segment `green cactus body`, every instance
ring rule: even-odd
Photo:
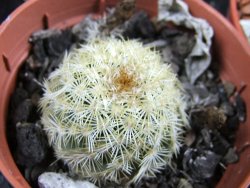
[[[42,121],[50,143],[53,147],[57,158],[67,163],[72,172],[93,181],[113,181],[119,183],[124,181],[137,182],[144,176],[153,176],[169,163],[174,154],[177,154],[183,139],[182,135],[187,125],[185,110],[185,103],[182,98],[180,83],[168,65],[162,63],[160,54],[145,47],[137,41],[128,41],[112,39],[101,41],[92,42],[66,55],[60,67],[52,73],[44,84],[45,93],[40,102],[42,113]]]

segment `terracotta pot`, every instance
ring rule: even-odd
[[[15,84],[17,72],[24,59],[28,56],[30,46],[28,42],[29,36],[35,31],[45,28],[62,28],[73,25],[81,20],[83,16],[89,13],[94,13],[99,16],[107,6],[115,5],[116,0],[61,0],[29,0],[17,9],[0,27],[0,76],[1,74],[0,85],[1,89],[0,98],[0,170],[15,188],[28,188],[28,184],[18,169],[11,155],[8,145],[5,132],[6,130],[6,120],[10,95],[13,91]],[[250,53],[246,41],[238,37],[237,32],[222,16],[202,1],[192,0],[186,0],[190,7],[192,13],[196,16],[204,18],[212,25],[215,30],[214,47],[218,60],[222,65],[221,75],[223,79],[230,80],[238,86],[242,83],[250,83],[249,71],[250,65]],[[224,187],[231,188],[239,187],[244,188],[250,183],[250,147],[248,147],[250,142],[250,123],[248,119],[240,128],[237,134],[236,146],[239,151],[241,151],[240,160],[237,164],[230,165],[218,185],[220,188]],[[137,7],[144,9],[152,15],[156,15],[157,6],[156,1],[148,0],[137,0]],[[247,103],[248,108],[250,105],[250,89],[248,86],[242,95]],[[248,118],[250,113],[248,110]]]
[[[245,39],[246,39],[246,37],[242,28],[240,24],[240,15],[238,7],[240,1],[244,4],[248,4],[247,3],[249,4],[242,9],[247,9],[248,12],[250,12],[249,10],[250,8],[250,2],[249,0],[230,0],[230,6],[229,17],[232,23],[236,29],[239,33],[239,35]]]

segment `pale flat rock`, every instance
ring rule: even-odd
[[[183,26],[189,29],[193,29],[196,33],[195,38],[196,42],[191,52],[185,60],[185,67],[187,75],[191,83],[194,83],[197,79],[202,74],[206,71],[211,63],[211,58],[210,49],[212,42],[213,30],[209,23],[205,20],[200,18],[193,17],[190,13],[187,5],[184,1],[178,0],[159,0],[159,9],[158,20],[162,21],[171,22],[177,25]]]
[[[56,173],[52,172],[46,172],[42,174],[41,174],[38,179],[38,183],[40,188],[98,188],[98,187],[91,183],[87,181],[74,180],[70,178],[65,174]]]

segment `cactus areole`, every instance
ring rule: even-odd
[[[44,95],[40,102],[42,113],[42,121],[50,143],[53,147],[57,158],[63,160],[69,167],[70,171],[79,176],[95,182],[100,182],[112,181],[118,183],[135,183],[145,176],[153,176],[170,163],[173,156],[178,153],[183,139],[182,135],[187,126],[187,122],[181,86],[176,76],[168,65],[162,62],[160,54],[136,41],[127,41],[115,39],[109,39],[90,42],[78,49],[66,55],[59,68],[50,74],[49,78],[44,83]]]

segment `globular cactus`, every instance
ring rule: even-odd
[[[153,176],[171,162],[173,155],[177,154],[183,139],[182,135],[187,125],[185,110],[185,104],[183,100],[180,83],[168,65],[162,63],[160,54],[146,47],[136,41],[128,41],[112,39],[91,42],[66,55],[60,67],[52,73],[44,84],[44,95],[40,102],[42,113],[42,121],[50,143],[53,147],[57,158],[63,160],[69,167],[72,172],[93,181],[113,181],[119,183],[130,182],[138,182],[143,176]]]

